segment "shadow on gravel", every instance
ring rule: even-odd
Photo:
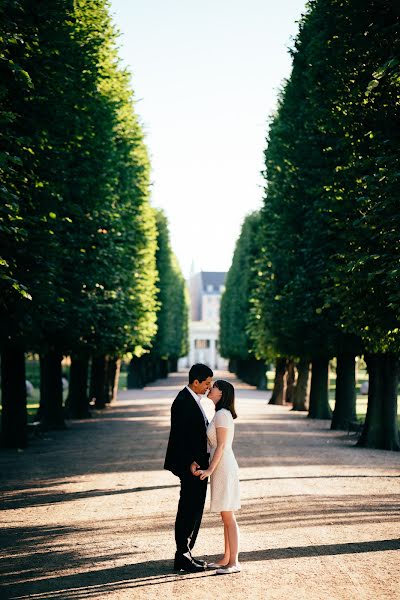
[[[256,478],[240,479],[241,482],[262,481],[279,480],[286,480],[309,479],[335,479],[348,478],[352,479],[365,478],[390,478],[388,479],[395,478],[399,479],[400,475],[378,475],[358,474],[340,475],[335,474],[331,475],[317,475],[291,476],[286,477],[282,476],[276,477],[266,477]]]
[[[297,558],[320,556],[330,556],[346,554],[353,554],[371,552],[376,552],[396,550],[400,550],[400,539],[390,539],[388,540],[381,540],[351,543],[322,545],[304,546],[282,548],[261,550],[249,552],[242,552],[240,556],[241,562],[252,561],[258,561]]]
[[[238,515],[238,521],[240,526],[250,525],[268,528],[268,530],[281,530],[282,528],[325,527],[343,525],[347,526],[361,524],[366,526],[386,522],[396,522],[400,521],[398,494],[384,494],[368,497],[358,494],[330,496],[303,495],[277,496],[265,498],[254,498],[244,503]]]
[[[65,492],[62,490],[59,492],[48,492],[30,488],[25,491],[15,492],[3,492],[2,503],[3,510],[9,510],[36,506],[44,506],[56,503],[108,496],[116,496],[124,494],[143,492],[165,489],[175,488],[179,489],[179,485],[174,485],[152,486],[119,489],[95,489],[78,492]]]
[[[33,440],[30,446],[21,453],[14,450],[1,450],[0,455],[0,489],[22,490],[27,487],[27,482],[32,482],[33,487],[38,479],[46,486],[48,480],[52,486],[55,480],[74,479],[88,475],[116,472],[149,471],[162,471],[169,433],[169,406],[167,402],[156,401],[150,407],[148,403],[143,403],[111,406],[104,411],[95,411],[93,418],[80,421],[69,421],[67,430],[46,433],[43,437]],[[235,441],[235,453],[241,468],[265,466],[299,466],[299,454],[303,465],[319,465],[330,464],[330,456],[320,452],[322,442],[342,449],[342,453],[335,458],[345,465],[353,449],[347,439],[344,444],[336,432],[332,433],[320,422],[307,422],[306,417],[287,412],[279,415],[266,412],[259,413],[241,422],[239,416]],[[368,467],[368,452],[357,449],[357,468]],[[261,440],[262,446],[255,451]]]
[[[84,569],[80,572],[69,575],[52,574],[47,571],[41,575],[42,579],[35,579],[39,576],[24,572],[20,578],[26,581],[14,582],[10,581],[9,585],[3,585],[0,594],[1,600],[11,600],[34,599],[38,600],[59,599],[65,599],[98,598],[111,592],[125,591],[134,588],[163,584],[182,579],[195,579],[202,577],[214,576],[214,571],[206,571],[200,575],[187,573],[179,573],[172,571],[173,564],[171,560],[159,560],[102,569],[97,568],[89,572]],[[80,567],[74,562],[69,562],[68,566],[75,568]],[[103,560],[113,560],[115,556],[106,556]],[[29,574],[32,579],[28,582]]]
[[[127,566],[102,569],[97,569],[90,572],[82,572],[71,575],[58,575],[50,576],[46,573],[41,580],[16,582],[3,587],[2,600],[24,600],[28,598],[35,600],[98,598],[111,592],[125,591],[136,588],[167,584],[181,578],[190,579],[196,579],[215,575],[214,571],[208,571],[199,575],[171,573],[172,562],[160,560],[134,564]],[[289,547],[260,550],[241,553],[241,560],[245,570],[245,562],[289,559],[389,551],[400,549],[400,539],[390,539],[353,543]],[[72,561],[69,565],[75,569],[78,565]],[[25,577],[30,576],[25,572]]]
[[[43,506],[55,503],[72,501],[107,496],[113,496],[132,493],[136,493],[176,488],[179,489],[179,483],[175,485],[166,485],[144,486],[132,488],[116,489],[95,489],[78,492],[66,492],[62,490],[59,492],[49,492],[41,490],[42,485],[35,486],[33,484],[25,489],[21,489],[17,491],[9,491],[3,492],[2,501],[2,510],[9,510],[37,506]],[[374,475],[354,474],[352,475],[320,475],[316,476],[308,475],[301,476],[281,477],[241,478],[240,482],[244,485],[248,482],[271,481],[288,481],[302,479],[358,479],[362,478],[381,479],[400,479],[400,475]],[[46,487],[61,485],[62,481],[58,483],[46,483]]]

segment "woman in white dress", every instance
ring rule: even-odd
[[[200,470],[195,473],[202,479],[210,476],[211,496],[211,511],[220,512],[224,526],[224,535],[225,547],[224,556],[215,563],[209,563],[208,567],[217,569],[216,574],[240,573],[241,567],[238,561],[239,545],[239,530],[235,516],[234,511],[240,508],[239,469],[232,448],[232,443],[234,436],[234,421],[237,417],[235,410],[235,401],[234,386],[225,380],[217,380],[207,396],[215,403],[215,415],[207,429],[207,436],[210,449],[210,464],[208,470]]]

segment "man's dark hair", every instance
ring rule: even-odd
[[[189,372],[189,384],[193,383],[196,379],[200,383],[205,380],[209,377],[213,377],[213,371],[207,365],[200,363],[195,363],[191,368]]]

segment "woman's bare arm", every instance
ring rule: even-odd
[[[228,428],[224,427],[216,427],[217,442],[217,446],[212,460],[207,470],[201,470],[196,472],[200,477],[200,479],[204,479],[212,474],[216,468],[220,461],[225,447],[228,432]]]

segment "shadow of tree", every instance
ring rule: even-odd
[[[162,470],[169,430],[169,411],[175,392],[173,386],[182,387],[178,377],[169,385],[156,385],[131,396],[131,392],[116,405],[94,413],[92,419],[70,422],[69,430],[45,434],[44,438],[35,440],[24,453],[9,451],[0,454],[0,468],[4,507],[10,509],[46,506],[79,500],[111,496],[117,499],[123,494],[138,494],[179,487],[178,482],[157,486],[157,477],[147,476],[146,485],[130,487],[117,483],[114,488],[98,489],[95,475],[139,471],[158,471]],[[374,459],[373,468],[382,466],[387,473],[396,471],[395,475],[370,474],[369,452],[344,444],[340,433],[327,431],[326,422],[306,421],[306,415],[282,412],[282,407],[268,407],[261,394],[254,401],[246,419],[238,420],[235,451],[241,467],[311,466],[310,472],[321,466],[344,465],[358,468],[356,474],[297,475],[285,477],[252,477],[240,479],[245,490],[246,482],[260,482],[252,488],[253,497],[244,501],[238,517],[240,525],[268,530],[359,524],[366,525],[400,521],[396,494],[363,495],[359,493],[338,495],[304,494],[272,496],[263,481],[304,479],[317,480],[399,477],[398,465],[390,453],[381,452],[382,459]],[[89,527],[86,520],[75,526],[13,526],[1,533],[3,584],[1,599],[99,598],[112,592],[165,584],[183,577],[173,572],[171,560],[142,561],[147,550],[126,542],[141,533],[154,533],[154,513],[130,518],[107,518]],[[399,549],[399,539],[299,547],[271,548],[241,553],[243,562],[390,550]],[[157,535],[173,531],[175,513],[163,513],[157,515]],[[221,528],[219,516],[204,515],[202,529]],[[82,490],[70,486],[81,483],[88,476],[90,489]],[[335,453],[321,452],[326,440],[335,446]],[[182,575],[188,579],[214,575],[209,572],[199,575]],[[238,398],[245,397],[248,392],[239,389]],[[113,539],[114,553],[105,541]],[[16,513],[15,520],[22,518]]]
[[[4,510],[9,510],[37,506],[43,506],[61,502],[66,502],[85,499],[108,496],[116,496],[126,494],[175,488],[179,489],[179,484],[174,485],[152,486],[144,486],[132,488],[116,489],[96,489],[72,492],[66,492],[62,491],[49,493],[40,489],[35,490],[29,489],[20,493],[12,493],[8,494],[4,491],[2,501]]]
[[[44,599],[76,599],[94,597],[100,597],[114,591],[126,591],[130,589],[166,584],[179,578],[194,579],[213,576],[214,571],[206,571],[201,574],[179,574],[171,572],[172,566],[172,561],[157,560],[116,567],[102,569],[97,568],[88,572],[81,571],[77,574],[48,576],[32,581],[24,581],[3,585],[3,600]],[[253,561],[283,560],[296,558],[330,556],[396,550],[400,550],[400,539],[389,539],[363,542],[290,547],[266,549],[241,553],[242,564]],[[217,559],[213,555],[210,559]]]
[[[179,488],[179,483],[172,485],[165,485],[143,486],[131,488],[115,489],[94,489],[82,491],[66,492],[62,490],[58,492],[48,492],[41,489],[43,484],[33,485],[24,490],[8,491],[3,492],[2,497],[2,506],[3,510],[10,510],[38,506],[43,506],[60,502],[65,502],[107,496],[116,496],[126,494],[161,490]],[[333,475],[278,477],[244,478],[239,479],[243,486],[248,482],[265,481],[289,481],[299,479],[351,479],[368,478],[375,479],[377,478],[390,479],[394,478],[399,479],[400,475],[367,475],[360,474],[356,475]],[[61,482],[46,483],[46,487],[51,486],[60,485]]]

